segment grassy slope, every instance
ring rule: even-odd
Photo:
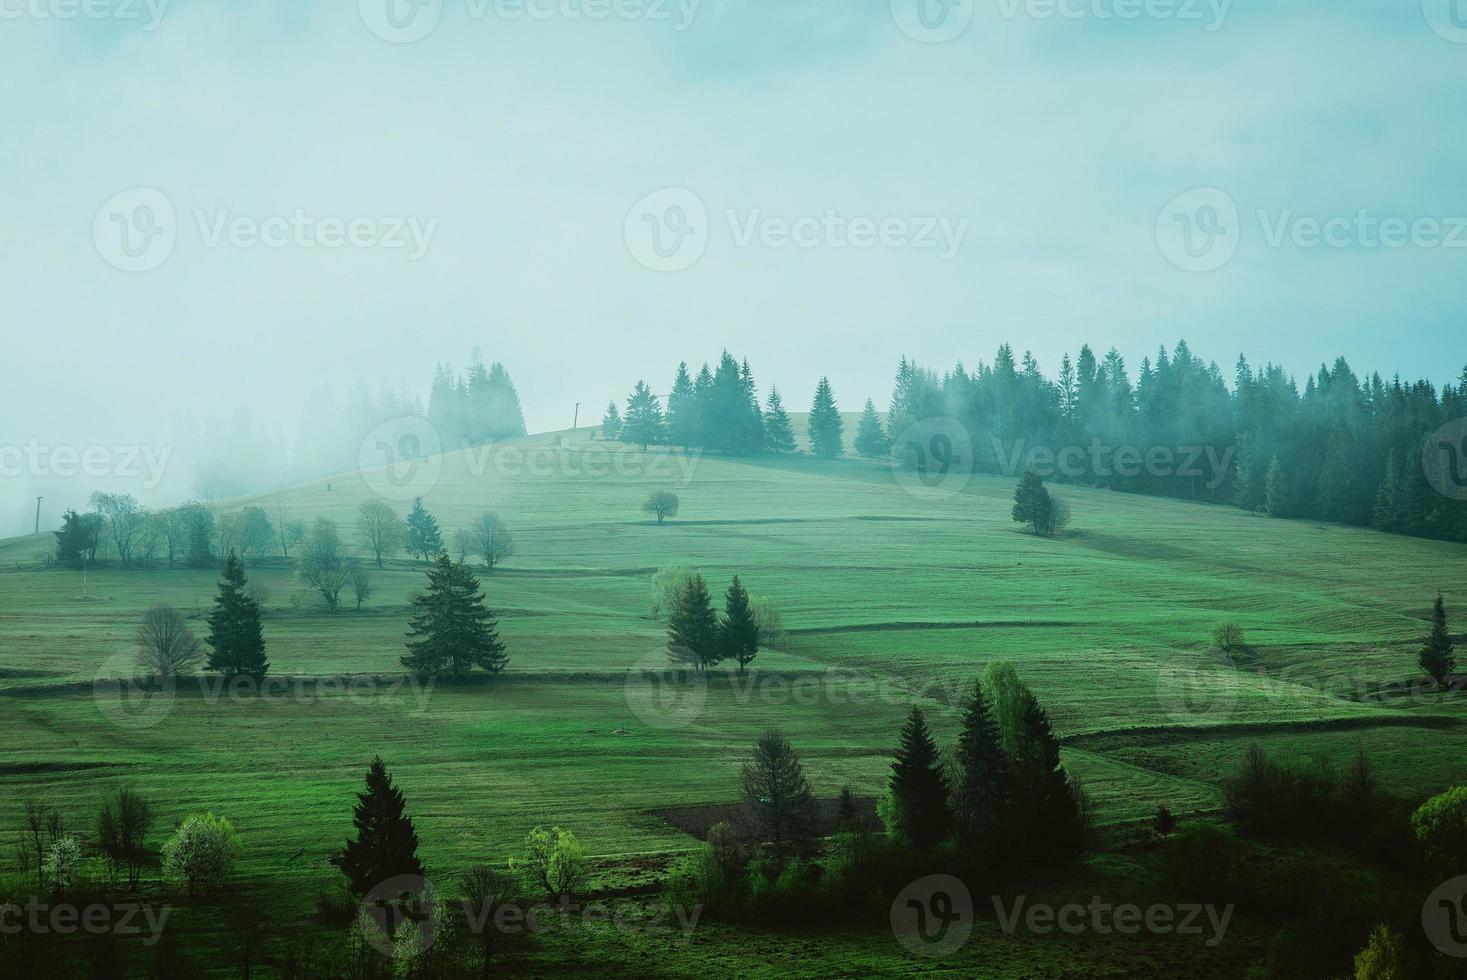
[[[8,853],[22,799],[37,793],[57,800],[82,822],[103,789],[125,779],[157,799],[164,823],[203,807],[230,815],[247,838],[246,875],[296,875],[305,895],[332,876],[321,857],[350,827],[350,803],[366,760],[380,751],[407,793],[431,868],[503,859],[527,829],[542,822],[571,826],[598,856],[686,847],[688,839],[646,812],[665,804],[733,800],[740,755],[763,726],[782,726],[803,752],[818,792],[833,794],[845,782],[878,793],[901,717],[910,703],[927,704],[943,740],[951,739],[958,688],[994,658],[1015,660],[1066,736],[1082,736],[1066,755],[1111,821],[1136,818],[1164,802],[1183,814],[1217,807],[1216,776],[1246,743],[1226,725],[1272,724],[1281,743],[1293,722],[1327,720],[1352,727],[1288,742],[1341,756],[1358,742],[1390,753],[1392,782],[1418,793],[1455,781],[1465,739],[1455,729],[1387,728],[1379,723],[1454,712],[1449,706],[1366,705],[1334,696],[1335,687],[1408,678],[1431,595],[1444,588],[1450,605],[1466,548],[1335,527],[1259,519],[1230,509],[1068,488],[1075,530],[1057,541],[1021,534],[1008,517],[1013,481],[979,476],[955,498],[910,493],[881,468],[861,461],[685,459],[587,443],[582,432],[563,451],[544,448],[534,468],[449,455],[426,501],[450,534],[489,507],[514,528],[519,554],[484,582],[513,656],[510,675],[498,686],[282,703],[218,703],[181,695],[155,728],[117,727],[101,709],[91,683],[109,656],[125,655],[139,611],[162,597],[200,617],[212,598],[214,574],[190,571],[92,573],[83,603],[79,574],[29,567],[43,540],[0,542],[0,693],[6,737],[0,747],[0,852]],[[624,671],[660,647],[663,625],[647,617],[651,571],[673,561],[696,565],[720,591],[733,573],[781,605],[791,634],[783,649],[760,654],[762,670],[811,673],[843,668],[874,678],[870,685],[835,684],[798,699],[764,688],[750,696],[716,683],[691,725],[666,731],[644,723],[627,701]],[[267,636],[276,675],[392,672],[402,651],[407,595],[423,581],[420,569],[400,559],[379,575],[370,609],[330,616],[302,597],[283,562],[255,570],[271,591]],[[296,489],[286,496],[291,515],[349,520],[370,491],[356,474]],[[1255,649],[1232,664],[1207,648],[1211,627],[1223,618],[1242,623]],[[649,489],[671,486],[683,497],[679,519],[657,528],[637,512]],[[1191,726],[1192,732],[1136,733],[1152,726]]]

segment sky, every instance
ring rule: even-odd
[[[750,360],[762,390],[774,384],[800,409],[825,374],[846,410],[885,400],[900,355],[940,369],[990,359],[1001,342],[1032,351],[1048,372],[1082,344],[1119,348],[1131,365],[1181,338],[1229,374],[1239,353],[1304,375],[1341,354],[1362,371],[1452,381],[1467,363],[1467,11],[1460,0],[1292,0],[340,0],[0,0],[0,351],[0,534],[28,530],[36,493],[61,506],[106,483],[129,485],[119,449],[163,451],[180,430],[244,406],[288,439],[312,393],[382,378],[424,394],[435,362],[464,363],[475,345],[512,372],[533,431],[593,420],[641,376],[665,392],[679,360],[713,360],[725,346]],[[99,452],[96,478],[14,460],[25,447]]]

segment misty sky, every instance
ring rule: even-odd
[[[1047,371],[1082,343],[1121,349],[1130,364],[1181,337],[1230,374],[1239,351],[1303,374],[1343,353],[1356,369],[1451,380],[1464,368],[1467,217],[1467,34],[1447,18],[1447,1],[1154,2],[1161,17],[1114,17],[1141,0],[1060,0],[982,0],[957,37],[938,44],[900,1],[822,0],[618,0],[629,17],[588,18],[599,0],[428,0],[417,21],[408,0],[171,0],[153,24],[160,0],[85,0],[96,17],[75,13],[84,0],[0,0],[0,180],[5,202],[0,252],[4,369],[0,445],[160,444],[180,422],[247,406],[289,435],[311,390],[385,376],[424,394],[435,361],[463,363],[476,343],[513,373],[532,430],[568,427],[575,401],[592,422],[642,374],[664,392],[678,360],[714,359],[724,345],[750,358],[763,391],[775,383],[803,411],[819,375],[828,373],[844,409],[886,397],[901,353],[938,368],[988,359],[1001,341],[1034,351]],[[26,530],[35,492],[85,495],[85,486],[5,476],[0,533]],[[1391,248],[1380,244],[1385,218],[1411,230]],[[1333,219],[1331,244],[1315,244],[1308,220]],[[120,235],[148,233],[140,256],[120,251]],[[682,248],[662,256],[648,245],[653,231]],[[161,191],[175,218],[148,211]]]

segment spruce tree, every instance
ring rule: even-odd
[[[693,384],[686,362],[681,362],[667,400],[666,417],[668,440],[671,444],[687,448],[699,445],[699,434],[698,411]]]
[[[353,820],[357,835],[329,859],[347,876],[353,894],[364,895],[391,879],[401,876],[423,877],[425,871],[416,854],[418,840],[411,818],[405,815],[405,800],[402,791],[394,786],[380,756],[374,758],[366,775],[366,791],[358,794]]]
[[[622,428],[622,441],[638,445],[644,450],[650,445],[664,441],[665,427],[660,401],[643,380],[639,380],[629,398]]]
[[[1028,524],[1035,535],[1048,536],[1053,533],[1055,526],[1055,515],[1053,503],[1040,475],[1031,468],[1021,480],[1015,491],[1012,518],[1015,522]]]
[[[854,447],[860,455],[870,458],[886,456],[890,450],[890,439],[877,413],[873,400],[867,399],[859,421],[857,434],[854,441]]]
[[[744,764],[741,776],[741,793],[747,830],[756,841],[769,844],[778,865],[791,857],[809,857],[816,849],[819,838],[819,809],[799,758],[786,738],[779,732],[771,730],[764,733],[756,743],[752,759]]]
[[[744,672],[747,666],[756,657],[759,644],[759,628],[751,607],[748,593],[742,585],[738,576],[734,576],[725,596],[725,613],[721,628],[723,644],[723,657],[737,662],[740,674]]]
[[[969,856],[983,859],[986,863],[1005,852],[1011,829],[1013,794],[1013,774],[1008,757],[1004,751],[988,698],[981,683],[974,683],[973,695],[965,703],[955,763],[954,823],[960,845]]]
[[[409,551],[423,560],[431,561],[444,550],[442,536],[438,523],[431,513],[427,512],[423,504],[422,496],[414,497],[410,511],[406,519],[408,530],[408,543]]]
[[[919,852],[928,852],[947,836],[951,820],[948,799],[948,787],[937,748],[920,709],[913,707],[901,733],[889,783],[891,811],[895,826],[891,828]]]
[[[611,441],[619,439],[622,426],[622,419],[617,404],[613,401],[610,402],[602,420],[601,433],[603,439]]]
[[[695,574],[680,588],[668,617],[668,653],[673,661],[692,665],[696,671],[702,671],[722,659],[722,644],[717,617],[703,576]]]
[[[1444,686],[1455,667],[1454,648],[1448,628],[1443,596],[1439,594],[1434,603],[1431,628],[1419,654],[1419,666],[1440,686]]]
[[[844,454],[843,433],[843,424],[828,378],[822,377],[817,387],[808,421],[808,432],[814,454],[823,458],[834,458]]]
[[[1284,465],[1278,454],[1273,454],[1265,474],[1263,504],[1264,511],[1271,517],[1289,517],[1289,489],[1284,470]]]
[[[209,630],[206,640],[211,649],[207,662],[207,668],[221,673],[227,680],[242,675],[258,680],[266,675],[269,667],[262,633],[261,612],[258,603],[246,593],[246,579],[243,564],[232,549],[225,564],[213,609],[207,619]]]
[[[505,645],[498,639],[496,618],[487,606],[477,578],[465,564],[455,562],[442,552],[428,571],[428,590],[411,598],[415,612],[410,622],[408,654],[401,658],[403,666],[414,673],[433,676],[445,673],[460,679],[476,666],[494,675],[503,670],[508,662]]]
[[[775,453],[789,453],[795,450],[796,444],[790,419],[783,406],[781,397],[776,387],[771,389],[764,418],[766,450]]]

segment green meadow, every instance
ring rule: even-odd
[[[325,857],[351,830],[351,807],[368,760],[380,753],[406,795],[430,873],[507,860],[535,825],[572,828],[596,860],[601,886],[648,886],[665,860],[697,843],[658,813],[669,806],[735,803],[744,753],[764,728],[782,728],[802,755],[818,796],[881,794],[900,722],[912,704],[923,705],[944,744],[953,740],[962,690],[993,660],[1010,660],[1043,701],[1066,745],[1064,761],[1094,800],[1099,821],[1117,838],[1164,803],[1185,821],[1220,810],[1219,780],[1253,740],[1282,752],[1346,759],[1361,745],[1375,757],[1388,787],[1417,797],[1446,788],[1467,744],[1456,703],[1409,687],[1433,596],[1460,608],[1465,547],[1316,523],[1264,519],[1228,508],[1061,486],[1074,522],[1056,539],[1035,538],[1010,519],[1013,479],[979,475],[934,489],[868,461],[694,456],[594,442],[583,431],[516,442],[505,455],[448,454],[392,486],[384,470],[343,475],[249,502],[300,519],[334,517],[348,534],[357,506],[387,487],[400,513],[418,489],[449,540],[479,512],[494,509],[514,531],[516,554],[481,580],[512,661],[494,683],[408,683],[400,668],[410,595],[425,582],[422,565],[400,554],[388,560],[365,607],[328,614],[277,555],[249,569],[267,589],[265,629],[273,686],[232,696],[207,683],[151,694],[123,687],[137,619],[155,601],[174,603],[202,634],[217,574],[192,570],[62,570],[42,565],[47,536],[0,542],[0,854],[14,852],[27,798],[51,800],[84,832],[104,791],[128,783],[154,801],[162,827],[200,809],[229,816],[246,844],[240,867],[245,889],[289,880],[282,906],[303,917],[338,876]],[[670,563],[696,567],[719,596],[733,574],[781,609],[786,636],[776,649],[762,650],[747,677],[717,672],[707,682],[659,683],[665,624],[651,615],[653,573]],[[755,939],[769,972],[921,971],[886,934]],[[993,929],[964,956],[985,957],[993,975],[1060,969],[1064,946],[1031,951]],[[692,974],[744,940],[729,927],[710,927],[665,968]],[[1202,950],[1150,939],[1157,969],[1200,969]],[[659,527],[638,509],[655,488],[680,494],[680,514]],[[604,945],[610,971],[635,973],[643,948],[621,936]],[[1211,647],[1211,632],[1224,620],[1242,626],[1249,648],[1230,659]],[[1092,874],[1128,880],[1124,856],[1092,858]],[[1132,955],[1115,939],[1085,948],[1097,963]],[[549,940],[545,971],[580,955]],[[201,935],[219,925],[205,910],[190,920]]]

